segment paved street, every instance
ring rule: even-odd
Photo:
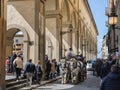
[[[36,89],[32,89],[35,90],[99,90],[99,88],[100,78],[96,77],[97,76],[92,76],[92,73],[90,72],[88,72],[88,77],[86,81],[85,79],[85,81],[80,83],[76,85],[72,85],[71,83],[65,84],[61,84],[61,80],[59,80],[49,84],[44,85],[46,86],[41,86]]]

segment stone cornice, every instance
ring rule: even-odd
[[[9,1],[30,1],[28,0],[6,0]],[[46,0],[39,0],[43,3],[45,3]]]
[[[48,17],[58,16],[58,15],[62,17],[62,16],[59,11],[56,10],[52,11],[54,10],[50,10],[45,12],[45,16]]]

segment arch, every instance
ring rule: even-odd
[[[48,56],[50,61],[52,59],[53,51],[53,47],[52,42],[50,38],[51,37],[46,36],[46,53]]]
[[[29,40],[28,34],[25,29],[25,28],[17,24],[12,24],[7,26],[7,30],[10,30],[12,28],[16,28],[23,32],[25,36],[23,37],[27,40]],[[8,31],[7,33],[9,33]]]
[[[70,20],[70,8],[67,0],[63,0],[61,7],[62,7],[61,10],[61,11],[63,18],[62,19],[63,23],[68,23]]]
[[[24,60],[24,65],[27,62],[28,59],[28,56],[29,56],[29,36],[28,33],[26,32],[26,29],[23,27],[21,26],[16,24],[12,24],[7,26],[7,34],[6,34],[6,38],[7,38],[7,46],[6,46],[6,49],[7,47],[13,47],[12,45],[13,45],[13,39],[16,33],[20,31],[22,31],[23,32],[23,35],[24,37],[23,37],[23,60]],[[13,48],[11,48],[11,52]],[[10,51],[9,53],[11,53]],[[6,50],[7,50],[7,49]],[[6,51],[7,52],[7,51]],[[7,54],[6,55],[7,55]]]

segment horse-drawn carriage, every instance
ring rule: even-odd
[[[60,63],[61,71],[61,78],[62,76],[61,83],[63,84],[67,83],[71,80],[72,83],[75,84],[80,83],[78,82],[84,81],[84,80],[86,77],[86,68],[83,63],[82,61],[78,60],[77,60],[74,58],[68,59],[70,60],[63,58],[65,59],[61,59]]]

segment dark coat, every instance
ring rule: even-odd
[[[46,66],[46,70],[44,71],[49,72],[51,71],[51,65],[50,61],[47,61]]]
[[[24,74],[27,73],[35,73],[36,71],[36,69],[35,64],[31,63],[32,62],[27,62],[26,66],[25,64]]]
[[[36,75],[38,80],[41,79],[43,73],[40,65],[37,65],[36,68],[36,72],[37,70]]]
[[[14,59],[18,56],[15,54],[13,54],[11,55],[9,61],[10,59],[10,64],[13,64]]]
[[[111,66],[110,66],[109,62],[107,62],[103,64],[101,68],[101,72],[100,75],[101,79],[105,77],[106,75],[107,77],[107,75],[110,71]]]
[[[101,83],[100,90],[120,90],[120,73],[111,72],[105,77],[104,77]]]

